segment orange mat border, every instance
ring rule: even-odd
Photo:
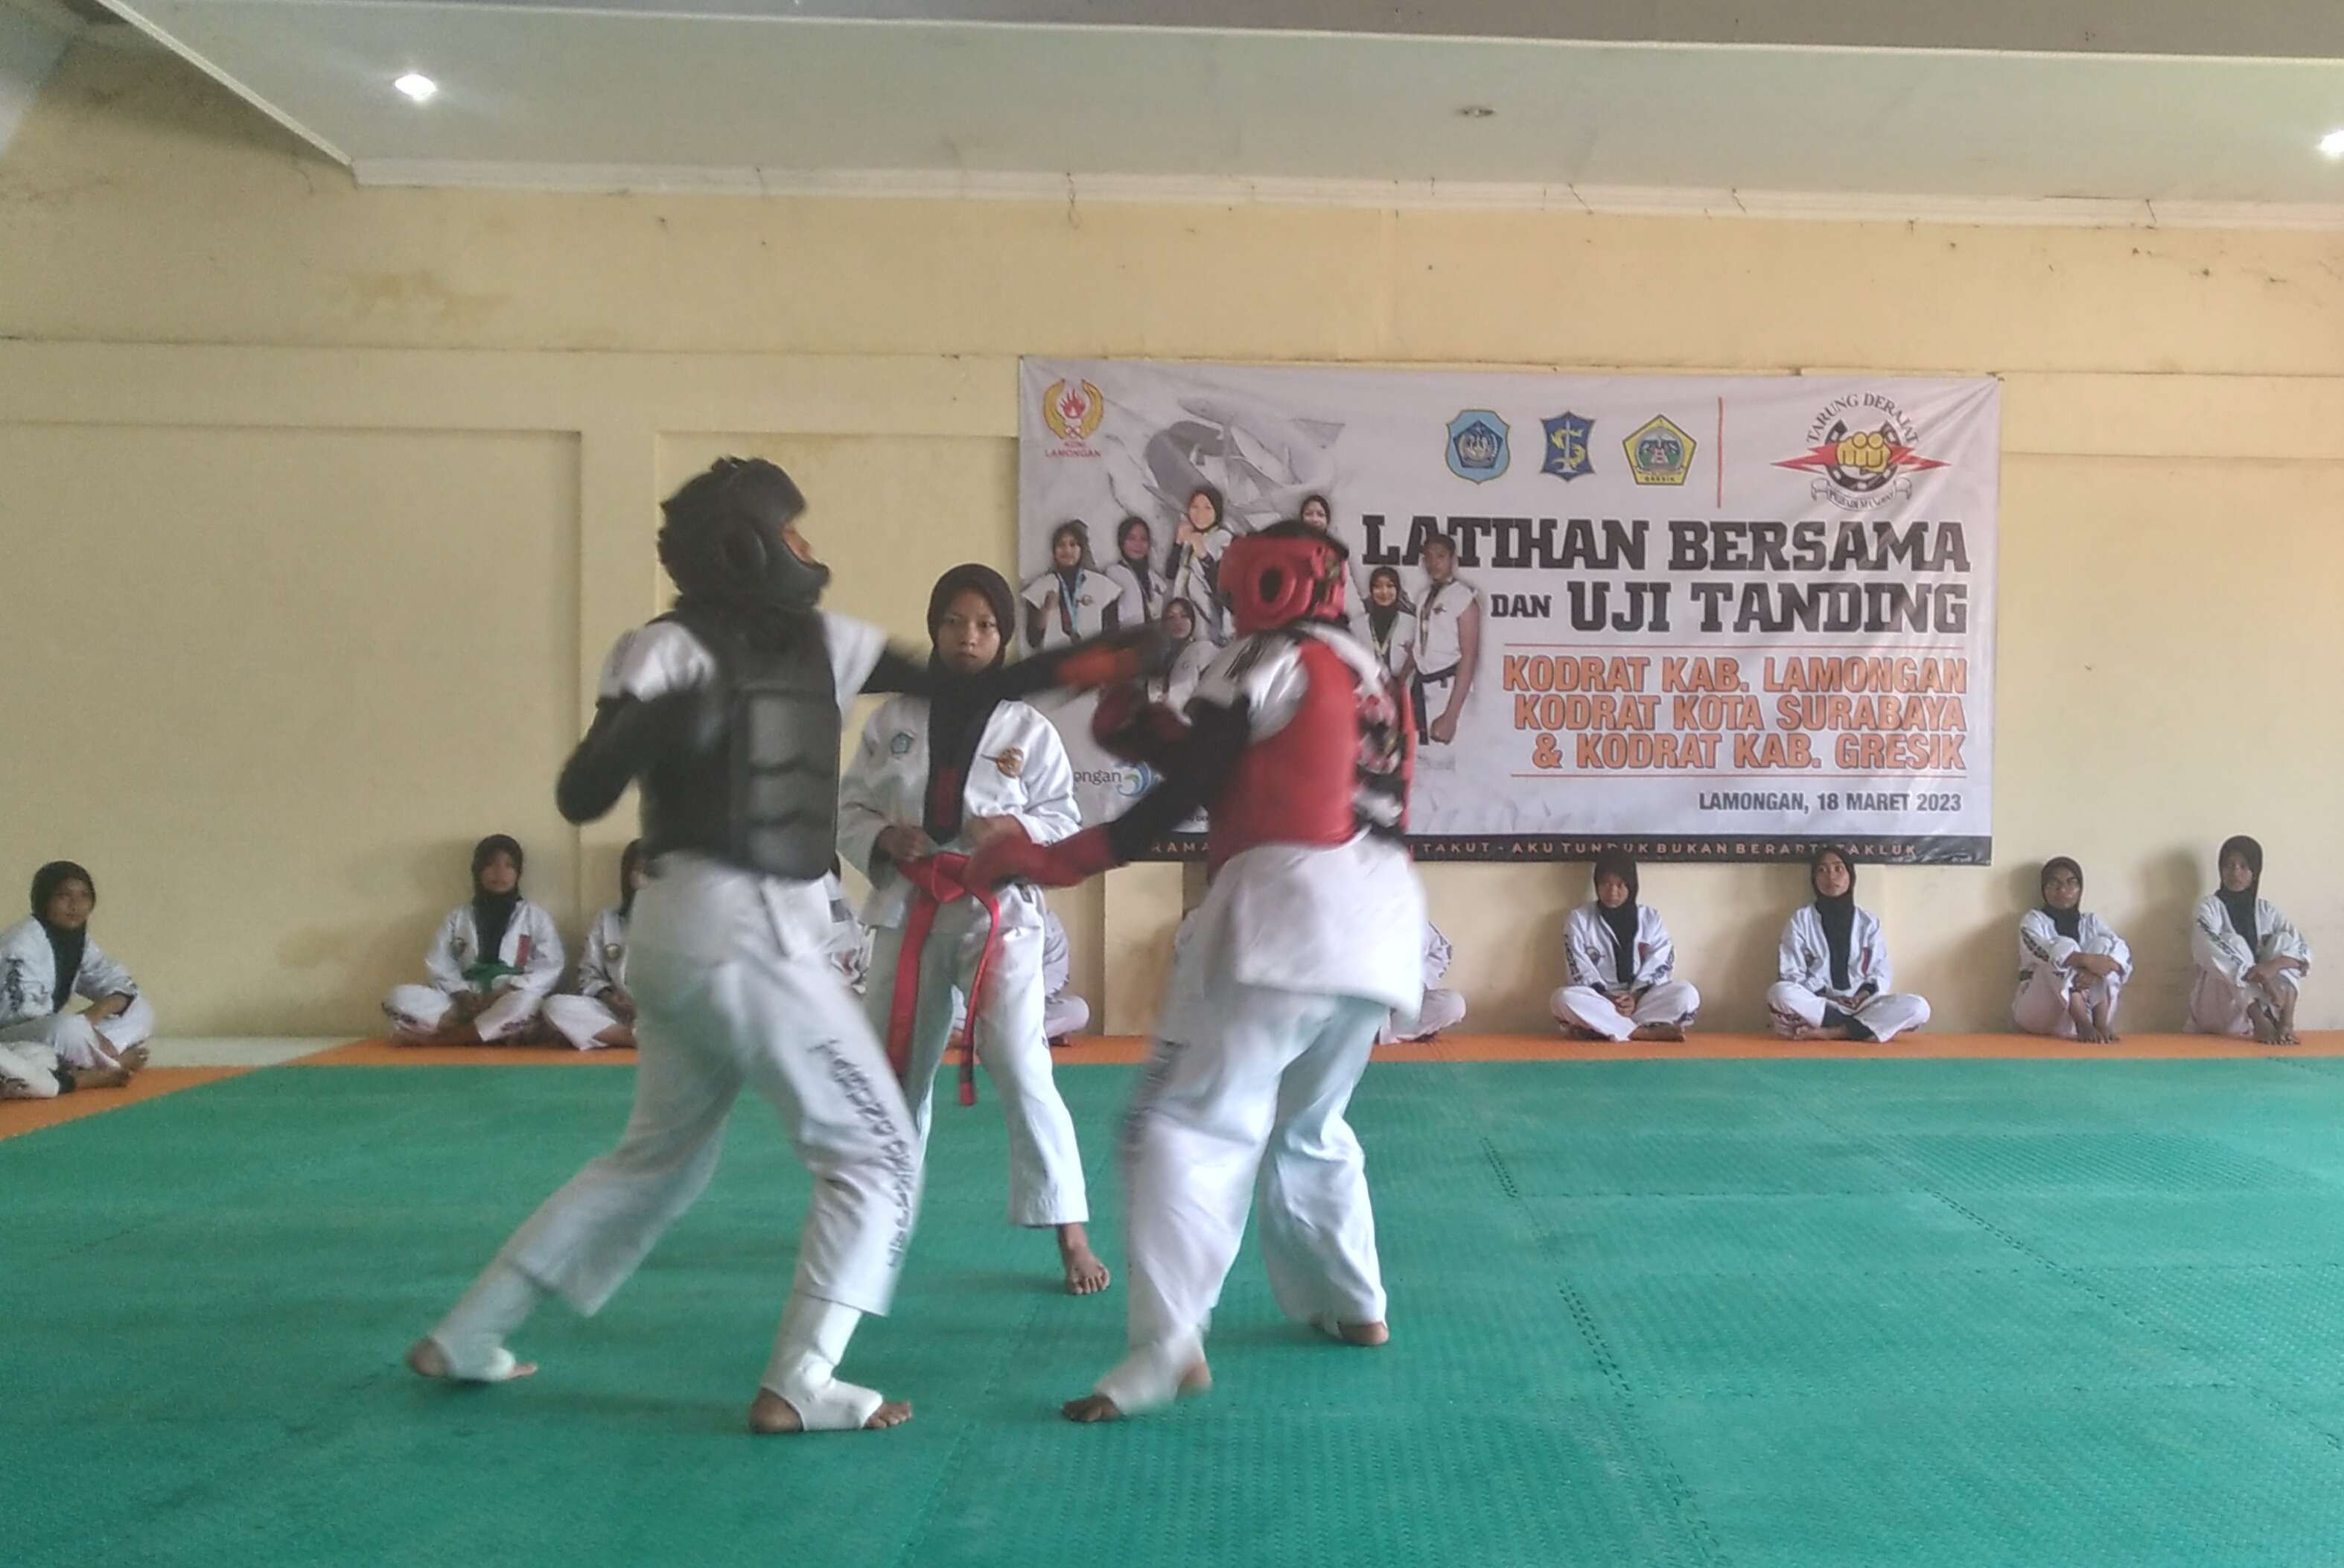
[[[249,1066],[191,1067],[154,1067],[142,1071],[126,1087],[112,1089],[86,1089],[48,1099],[0,1101],[0,1140],[112,1110],[253,1070]]]
[[[1793,1042],[1764,1034],[1697,1033],[1683,1044],[1576,1042],[1544,1035],[1463,1035],[1378,1047],[1377,1062],[1529,1062],[1665,1060],[1864,1060],[1967,1059],[2041,1060],[2232,1059],[2344,1057],[2344,1032],[2306,1034],[2304,1045],[2278,1048],[2221,1037],[2142,1033],[2108,1047],[2025,1035],[1913,1034],[1884,1045],[1866,1042]],[[637,1058],[633,1049],[606,1049],[582,1053],[557,1047],[415,1047],[370,1038],[332,1047],[290,1061],[289,1066],[516,1066],[628,1065]],[[1052,1057],[1067,1065],[1130,1065],[1145,1060],[1149,1043],[1143,1036],[1081,1037]]]

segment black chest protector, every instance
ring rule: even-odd
[[[834,866],[843,718],[821,619],[813,612],[790,617],[785,636],[752,639],[731,618],[704,612],[677,612],[662,618],[684,625],[710,650],[718,666],[717,677],[700,695],[707,706],[694,730],[702,744],[668,753],[642,779],[643,835],[651,855],[690,850],[758,874],[800,881],[819,880]]]

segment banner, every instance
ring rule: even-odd
[[[1824,841],[1883,860],[1985,865],[1990,857],[1999,384],[1991,379],[1537,375],[1025,359],[1020,369],[1020,645],[1049,644],[1146,617],[1192,636],[1161,694],[1177,704],[1228,631],[1215,582],[1228,539],[1308,511],[1351,550],[1349,625],[1412,691],[1421,738],[1410,814],[1411,838],[1423,859],[1581,859],[1611,844],[1653,860],[1799,859]],[[1073,756],[1086,821],[1113,817],[1153,781],[1091,742],[1086,701],[1053,713]]]

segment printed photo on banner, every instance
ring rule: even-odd
[[[1350,552],[1343,622],[1408,695],[1420,747],[1409,834],[1424,858],[1548,858],[1558,844],[1634,844],[1642,858],[1773,859],[1829,840],[1897,859],[1976,864],[1990,858],[1999,387],[1992,379],[1561,376],[1026,359],[1020,369],[1021,639],[1033,649],[1144,621],[1163,622],[1179,651],[1155,694],[1176,709],[1232,635],[1217,574],[1229,541],[1287,518],[1326,530]],[[1137,794],[1136,770],[1096,746],[1081,701],[1058,713],[1087,816],[1113,816]]]

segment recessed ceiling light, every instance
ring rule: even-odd
[[[2332,158],[2344,158],[2344,128],[2329,131],[2318,144],[2319,151]]]
[[[439,86],[432,79],[419,73],[409,72],[397,77],[392,85],[400,93],[419,104],[427,101],[436,95]]]
[[[1456,112],[1460,116],[1473,119],[1483,119],[1493,117],[1497,112],[1492,106],[1478,105],[1470,105],[1459,108]]]

